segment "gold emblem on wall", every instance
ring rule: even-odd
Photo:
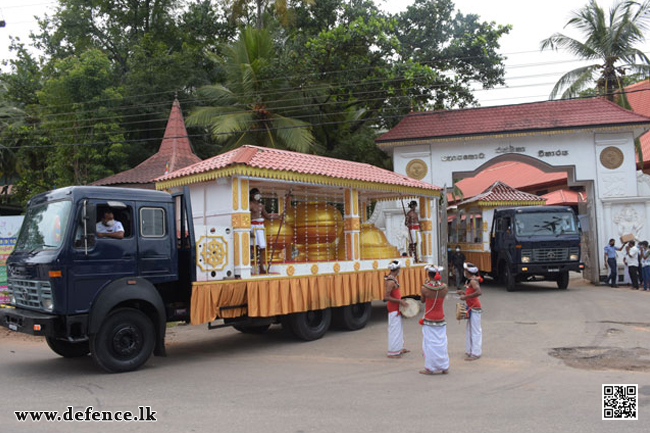
[[[313,264],[311,267],[311,273],[315,275],[318,274],[319,269],[318,266],[319,265]]]
[[[376,259],[374,262],[373,260],[372,266],[374,270],[377,270],[379,265],[378,266],[378,262]]]
[[[411,262],[410,258],[407,258],[405,261],[405,265],[406,267],[410,267],[411,266]]]
[[[291,265],[286,268],[286,272],[288,276],[293,276],[295,272],[295,267],[292,265]]]
[[[624,160],[624,154],[618,147],[610,146],[603,150],[600,154],[600,161],[602,165],[606,168],[611,169],[615,169],[621,166]]]
[[[340,272],[340,268],[341,268],[339,263],[335,263],[333,267],[333,269],[335,273],[339,273]]]
[[[428,169],[426,164],[423,160],[419,159],[414,159],[409,162],[406,167],[406,172],[407,176],[414,179],[419,180],[423,179],[428,173]]]
[[[197,243],[197,265],[204,271],[223,270],[228,262],[227,257],[228,249],[228,245],[225,239],[221,236],[202,236]]]
[[[360,267],[360,263],[359,262],[355,262],[353,266],[355,271],[359,271]]]

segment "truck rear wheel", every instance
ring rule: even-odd
[[[326,333],[330,326],[332,316],[330,308],[328,308],[321,310],[315,310],[299,313],[292,314],[290,317],[291,328],[296,337],[306,341],[312,341],[320,338]]]
[[[91,336],[90,347],[93,358],[98,365],[108,372],[115,373],[135,370],[142,366],[150,357],[155,345],[155,329],[150,319],[141,311],[131,308],[117,309],[106,318],[95,335]]]
[[[65,358],[73,358],[86,356],[90,352],[89,345],[89,341],[77,342],[70,342],[66,340],[57,339],[50,337],[46,337],[46,341],[51,350],[57,354]]]
[[[569,273],[568,271],[564,271],[559,273],[556,281],[557,283],[558,288],[562,290],[566,290],[568,288],[569,280]]]
[[[333,311],[333,318],[335,325],[339,328],[349,330],[357,330],[363,328],[367,323],[369,321],[372,310],[370,301],[365,303],[359,303],[341,307]]]

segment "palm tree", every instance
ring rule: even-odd
[[[561,93],[563,99],[578,96],[580,92],[592,86],[595,81],[597,93],[612,101],[617,100],[620,105],[629,109],[629,104],[623,92],[624,85],[623,78],[627,72],[646,74],[650,73],[650,61],[644,52],[634,46],[645,40],[645,34],[650,27],[650,0],[646,0],[642,3],[632,0],[620,0],[610,8],[608,17],[595,0],[591,1],[581,9],[572,13],[572,17],[564,27],[570,26],[580,31],[585,37],[583,42],[560,33],[556,33],[541,42],[541,50],[562,48],[582,59],[597,62],[590,65],[578,68],[564,74],[555,85],[550,95],[550,99],[554,99]],[[620,98],[614,98],[617,93],[621,94]]]
[[[223,58],[217,59],[222,65],[226,73],[225,83],[206,86],[199,89],[199,97],[210,102],[211,106],[198,107],[190,115],[187,122],[189,126],[202,126],[207,127],[215,139],[229,149],[235,148],[244,144],[255,144],[260,146],[282,148],[302,152],[313,152],[318,149],[309,123],[288,116],[289,113],[296,113],[296,107],[304,104],[305,96],[297,90],[291,90],[291,84],[279,74],[275,67],[275,53],[271,36],[266,30],[248,27],[241,31],[240,38],[231,45],[225,47]]]

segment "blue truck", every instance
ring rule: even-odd
[[[580,272],[585,268],[581,260],[581,243],[579,223],[572,208],[565,206],[523,206],[495,210],[490,237],[491,276],[503,283],[508,291],[514,291],[517,282],[532,281],[555,281],[559,289],[568,289],[570,271]]]

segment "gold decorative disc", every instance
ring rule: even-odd
[[[624,154],[618,147],[610,146],[603,150],[600,154],[600,161],[602,165],[606,168],[611,169],[615,169],[621,166],[624,160]]]
[[[407,176],[414,179],[419,180],[423,179],[428,173],[428,169],[426,164],[423,160],[419,159],[413,159],[407,164],[406,168],[406,172]]]

